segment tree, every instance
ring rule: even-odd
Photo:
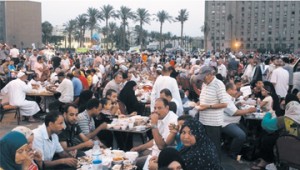
[[[81,14],[76,18],[77,22],[77,27],[79,28],[80,34],[80,38],[79,43],[81,48],[83,46],[84,36],[85,36],[85,32],[88,22],[87,14]]]
[[[69,48],[71,48],[72,36],[73,32],[74,33],[76,29],[76,20],[72,19],[74,20],[70,20],[63,25],[65,28],[66,33],[67,31],[68,38]]]
[[[143,8],[138,8],[136,12],[134,20],[135,22],[139,22],[139,31],[141,32],[138,32],[139,36],[139,42],[141,46],[142,50],[143,48],[144,43],[143,45],[144,40],[143,42],[143,37],[144,33],[143,26],[145,23],[148,24],[150,24],[150,19],[151,21],[150,16],[151,16],[149,12],[147,12],[149,11]]]
[[[92,42],[93,30],[95,29],[97,22],[97,18],[98,20],[99,16],[101,16],[99,11],[95,8],[90,8],[92,7],[88,8],[87,15],[88,19],[87,23],[91,32],[90,37]]]
[[[107,25],[105,25],[107,29],[109,27],[108,23],[110,18],[116,18],[117,16],[114,10],[113,6],[109,5],[103,5],[100,9],[100,11],[102,15],[104,20],[105,20],[106,24]],[[106,51],[108,48],[108,44],[106,44]]]
[[[111,50],[113,48],[113,44],[114,42],[113,38],[118,27],[116,23],[114,22],[110,22],[108,26],[109,33],[108,38],[111,43]]]
[[[117,11],[118,18],[122,19],[121,20],[121,25],[123,26],[122,43],[123,50],[125,50],[126,44],[126,25],[128,25],[127,20],[129,19],[133,19],[135,16],[131,9],[125,6],[121,6],[120,8],[121,9]]]
[[[160,40],[159,38],[160,46],[160,51],[162,48],[162,39],[163,37],[162,32],[162,28],[165,21],[169,21],[170,22],[172,21],[172,17],[168,14],[169,13],[163,10],[161,11],[159,11],[156,15],[157,18],[160,23]]]
[[[207,45],[208,41],[207,43],[208,37],[208,33],[209,35],[210,28],[207,22],[204,22],[204,24],[201,28],[201,30],[204,34],[204,40],[205,38],[204,47],[205,51],[207,51]]]
[[[42,23],[42,35],[43,43],[46,44],[47,44],[50,38],[51,38],[53,27],[51,23],[47,21],[46,21]]]
[[[229,15],[228,13],[227,20],[228,21],[230,21],[230,37],[231,35],[230,39],[231,37],[230,43],[231,41],[231,47],[233,43],[233,38],[232,33],[233,35],[233,29],[232,31],[233,27],[233,21],[232,23],[233,19],[233,15],[230,13]]]
[[[183,30],[184,22],[188,20],[188,18],[189,14],[186,9],[181,9],[179,12],[179,14],[175,19],[181,23],[181,46],[183,46]]]

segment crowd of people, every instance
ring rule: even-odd
[[[113,147],[113,133],[107,129],[107,124],[111,123],[113,117],[140,115],[149,115],[151,129],[146,143],[138,146],[133,146],[133,137],[122,132],[116,132],[116,142],[119,149],[140,152],[136,162],[138,169],[148,169],[152,170],[163,169],[221,169],[221,147],[225,136],[231,138],[227,155],[236,160],[241,153],[243,146],[247,139],[247,130],[241,122],[243,116],[256,112],[258,108],[267,113],[263,119],[261,128],[265,129],[260,140],[260,161],[250,168],[255,169],[262,169],[268,164],[274,162],[273,147],[281,132],[289,130],[285,127],[285,119],[300,124],[300,115],[297,111],[299,107],[300,88],[298,60],[296,56],[292,54],[287,55],[248,53],[216,52],[191,55],[183,53],[169,54],[162,54],[158,52],[132,53],[120,52],[86,53],[80,54],[69,52],[58,52],[49,53],[52,49],[39,50],[35,49],[28,49],[20,52],[14,44],[11,48],[5,44],[0,44],[0,76],[1,94],[8,97],[8,103],[19,108],[22,117],[29,122],[36,122],[40,115],[45,115],[43,124],[32,131],[25,127],[18,127],[1,138],[0,167],[4,169],[20,169],[25,167],[33,169],[76,167],[77,163],[76,156],[84,155],[83,151],[92,148],[95,140],[100,142],[103,147]],[[48,105],[39,98],[31,98],[25,95],[34,89],[40,92],[41,88],[54,95]],[[151,93],[148,99],[149,105],[141,102],[139,98],[145,94],[139,92],[140,84],[150,82]],[[242,107],[250,99],[256,103],[248,108]],[[251,93],[245,94],[244,87],[249,87]]]

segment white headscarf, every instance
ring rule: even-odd
[[[26,138],[27,139],[33,134],[32,130],[24,126],[17,126],[17,127],[12,130],[12,131],[16,131],[22,133]]]
[[[285,112],[285,116],[289,117],[290,118],[299,124],[300,124],[300,103],[296,101],[292,101],[290,102],[286,105]]]

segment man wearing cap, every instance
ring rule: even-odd
[[[203,82],[201,91],[199,99],[199,105],[195,107],[199,112],[199,120],[204,126],[208,135],[215,144],[217,148],[219,155],[220,159],[221,145],[220,139],[221,137],[221,128],[223,121],[223,111],[227,106],[228,100],[225,88],[225,86],[222,81],[218,80],[215,76],[215,72],[214,69],[208,66],[203,66],[200,70],[199,74],[195,78],[200,80]]]
[[[7,94],[9,99],[9,103],[10,105],[19,107],[21,116],[25,116],[29,117],[28,121],[31,122],[35,122],[34,118],[32,116],[38,112],[40,111],[40,109],[38,105],[35,101],[29,101],[25,99],[26,95],[26,93],[30,92],[33,89],[38,89],[38,86],[24,83],[27,79],[27,75],[25,73],[20,71],[17,75],[17,79],[13,80],[6,85],[1,91],[2,94]]]
[[[57,95],[58,99],[58,100],[50,104],[49,107],[50,110],[57,110],[61,109],[61,106],[67,103],[71,103],[73,102],[74,94],[74,89],[72,81],[66,78],[65,77],[65,73],[63,72],[59,72],[57,75],[58,79],[60,83],[56,89],[56,90],[53,89],[49,87],[46,87],[47,90],[53,92],[56,97]]]

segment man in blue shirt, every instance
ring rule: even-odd
[[[68,73],[67,76],[67,78],[71,80],[73,84],[74,90],[74,101],[75,101],[79,99],[79,96],[82,90],[83,90],[83,86],[82,83],[79,78],[75,77],[74,76],[72,73]]]

